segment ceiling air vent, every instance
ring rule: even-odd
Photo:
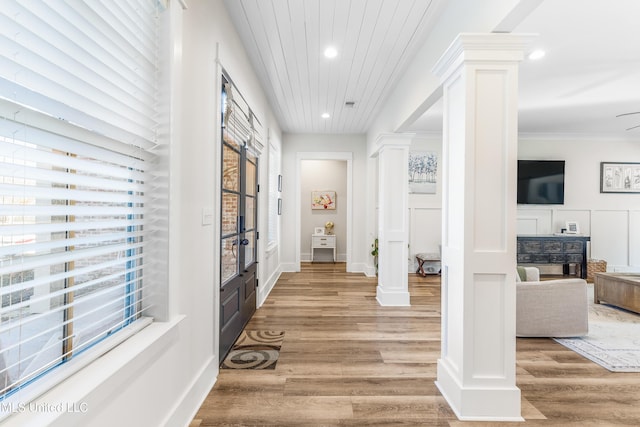
[[[345,107],[348,108],[354,108],[355,104],[355,101],[346,101],[345,103]]]

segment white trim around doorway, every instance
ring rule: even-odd
[[[347,162],[347,205],[346,260],[346,272],[352,272],[352,261],[351,253],[353,228],[352,230],[353,202],[353,153],[349,152],[296,152],[295,177],[295,191],[294,195],[295,217],[295,271],[300,271],[301,254],[301,188],[300,184],[301,176],[301,164],[302,160],[341,160]]]

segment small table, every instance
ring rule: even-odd
[[[311,253],[311,261],[313,262],[315,249],[332,249],[333,258],[333,262],[336,263],[336,235],[324,235],[312,234]]]
[[[640,314],[640,273],[596,273],[594,281],[594,302],[598,304],[603,302],[614,305]]]
[[[418,268],[416,271],[416,273],[424,277],[429,274],[440,274],[441,269],[440,262],[440,255],[436,253],[420,253],[415,255],[418,262]]]

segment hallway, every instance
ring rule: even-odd
[[[459,422],[433,383],[436,377],[436,361],[440,354],[440,276],[408,275],[412,307],[380,307],[375,300],[376,280],[362,275],[345,273],[344,264],[305,263],[301,273],[283,273],[272,293],[247,326],[247,330],[285,331],[276,370],[221,370],[217,382],[192,422],[191,427],[231,425],[308,426],[357,426],[370,425],[451,426],[526,425],[521,423]],[[609,372],[549,339],[517,339],[518,385],[522,391],[522,412],[528,426],[636,425],[640,417],[640,374],[617,374]]]

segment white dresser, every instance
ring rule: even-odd
[[[313,234],[311,244],[311,260],[313,263],[314,257],[314,249],[332,249],[333,258],[333,262],[336,262],[336,235],[321,235]]]

